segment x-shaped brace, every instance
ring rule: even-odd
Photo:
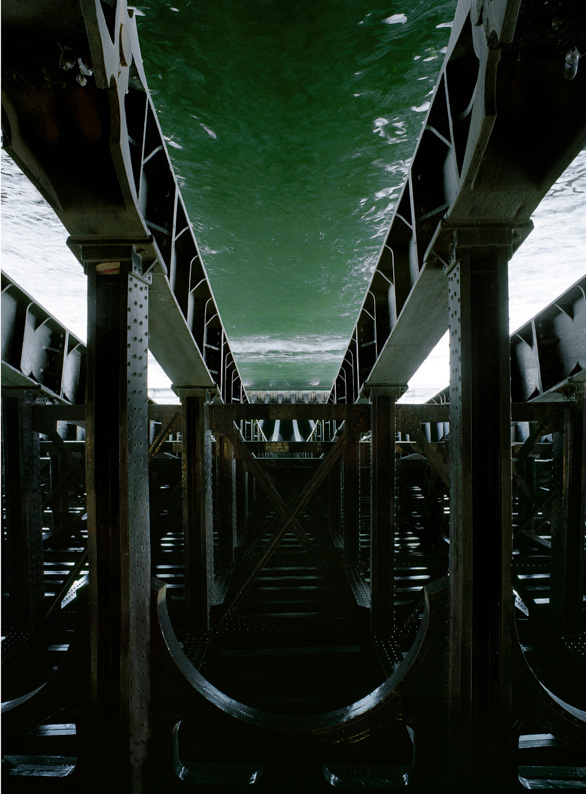
[[[327,454],[312,478],[296,497],[290,506],[286,503],[261,465],[242,440],[236,428],[229,430],[227,434],[238,456],[243,460],[249,471],[256,479],[283,522],[238,584],[229,588],[224,605],[222,620],[232,614],[280,543],[289,529],[293,531],[304,547],[316,561],[319,567],[325,567],[342,586],[342,592],[349,592],[349,585],[346,578],[330,560],[326,554],[313,543],[299,523],[298,516],[311,500],[340,457],[343,451],[361,430],[364,421],[362,416],[351,426],[344,429],[337,442]],[[248,549],[239,561],[239,568],[246,570],[253,554],[253,549],[265,534],[266,529]]]

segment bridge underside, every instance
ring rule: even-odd
[[[5,2],[4,130],[7,149],[55,208],[88,275],[88,348],[6,277],[2,281],[3,533],[3,784],[7,793],[80,790],[129,792],[238,791],[245,786],[279,793],[402,788],[417,792],[505,792],[586,787],[586,701],[584,601],[586,283],[583,279],[509,339],[506,263],[530,230],[530,213],[586,141],[585,68],[574,73],[565,59],[573,45],[579,3],[556,3],[557,37],[552,41],[550,19],[523,2],[460,2],[438,88],[367,297],[329,400],[252,401],[242,386],[185,211],[146,86],[131,12],[120,1],[84,0],[78,3]],[[418,407],[396,402],[427,351],[446,328],[450,328],[451,374],[449,393]],[[152,406],[146,394],[146,363],[149,346],[174,382],[180,406]],[[540,147],[535,117],[564,118],[546,151]],[[52,57],[58,41],[62,58],[74,51],[74,68]]]

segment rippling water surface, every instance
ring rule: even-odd
[[[182,189],[216,298],[245,382],[268,387],[330,386],[339,366],[381,246],[396,195],[403,182],[447,43],[455,1],[411,0],[396,4],[350,0],[226,2],[204,3],[184,0],[174,3],[140,3],[138,24],[144,63]]]
[[[255,388],[329,388],[340,364],[414,149],[447,43],[455,0],[407,0],[394,4],[353,0],[309,2],[176,0],[138,5],[139,35],[148,81],[213,289],[245,383]],[[12,164],[3,159],[3,260],[5,269],[77,334],[85,337],[85,286],[81,269],[64,246],[66,235],[50,210]],[[517,327],[584,273],[586,242],[586,156],[582,153],[536,212],[536,229],[511,262],[511,325]],[[436,392],[448,382],[446,342],[413,384]]]

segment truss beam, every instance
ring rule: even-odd
[[[175,386],[217,388],[224,402],[243,401],[244,392],[173,170],[144,74],[133,10],[122,0],[109,3],[91,0],[61,5],[55,17],[61,24],[49,24],[43,0],[28,4],[25,16],[19,2],[10,0],[3,7],[4,54],[3,59],[3,127],[5,148],[51,205],[70,234],[69,246],[82,263],[89,258],[83,248],[117,240],[123,245],[135,244],[146,270],[152,271],[149,347]]]
[[[519,246],[532,228],[530,216],[550,187],[586,143],[586,111],[582,98],[586,81],[585,69],[572,80],[564,79],[564,57],[574,45],[572,20],[581,19],[577,4],[569,3],[563,8],[565,37],[552,46],[551,27],[537,21],[529,3],[513,0],[509,2],[478,3],[466,0],[459,3],[446,57],[405,185],[401,194],[366,297],[330,397],[334,402],[356,402],[365,387],[408,382],[448,327],[447,279],[445,272],[458,245],[458,231],[470,228],[510,229],[511,252]],[[543,148],[541,128],[543,118],[558,118],[551,146]]]

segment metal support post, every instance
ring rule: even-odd
[[[213,541],[212,466],[212,443],[205,389],[191,389],[180,391],[182,407],[182,443],[183,518],[184,530],[186,581],[186,629],[188,633],[206,633],[210,628],[210,612],[213,602],[214,568]]]
[[[329,530],[330,536],[334,544],[339,543],[341,533],[342,515],[342,487],[343,465],[339,464],[334,466],[328,478],[328,484],[329,492],[328,496]]]
[[[586,403],[580,393],[576,404],[569,405],[564,417],[563,432],[554,433],[554,453],[555,499],[552,522],[551,579],[550,604],[553,631],[561,635],[575,636],[581,631],[583,619],[584,577],[584,540],[586,501],[585,486],[585,451],[586,441],[584,412]]]
[[[353,569],[358,566],[359,558],[360,523],[359,516],[359,440],[355,438],[344,451],[344,462],[343,466],[344,478],[344,522],[343,526],[344,536],[344,565]]]
[[[71,470],[67,468],[61,456],[56,450],[52,449],[49,453],[50,465],[51,489],[55,494],[50,503],[53,516],[53,530],[58,531],[63,529],[67,529],[71,521],[69,513],[69,484],[68,479],[71,475]],[[65,482],[65,486],[59,487],[62,482]]]
[[[507,263],[511,253],[511,232],[494,230],[459,232],[456,260],[449,273],[450,356],[451,362],[450,403],[451,515],[450,577],[451,597],[450,642],[450,732],[448,745],[451,791],[506,792],[516,779],[514,748],[516,741],[511,720],[511,655],[513,604],[510,568],[512,554],[510,408]]]
[[[119,791],[144,792],[145,771],[150,730],[150,582],[151,574],[149,521],[147,364],[148,332],[148,282],[142,274],[142,261],[131,245],[84,246],[83,254],[88,275],[88,355],[86,435],[86,459],[88,527],[90,624],[91,708],[85,730],[92,731],[88,757],[81,759],[90,788],[101,791],[111,787],[114,779]]]
[[[231,566],[234,561],[234,554],[236,543],[236,492],[234,451],[229,439],[224,436],[220,436],[217,441],[219,458],[218,519],[218,539],[219,563],[222,568]]]
[[[235,463],[236,469],[236,545],[240,545],[245,537],[248,528],[247,524],[248,520],[248,473],[242,460],[236,459]]]
[[[33,430],[31,414],[31,396],[21,392],[3,395],[3,460],[6,516],[2,555],[3,561],[3,581],[9,593],[8,607],[4,614],[4,620],[11,622],[17,631],[30,631],[36,624],[41,615],[44,597],[43,564],[42,503],[40,485],[40,454],[39,435]]]
[[[371,614],[372,630],[375,635],[387,636],[392,633],[394,625],[394,596],[395,482],[395,447],[396,401],[404,389],[403,387],[390,387],[386,389],[382,388],[372,389],[371,408],[372,449],[371,512]]]

